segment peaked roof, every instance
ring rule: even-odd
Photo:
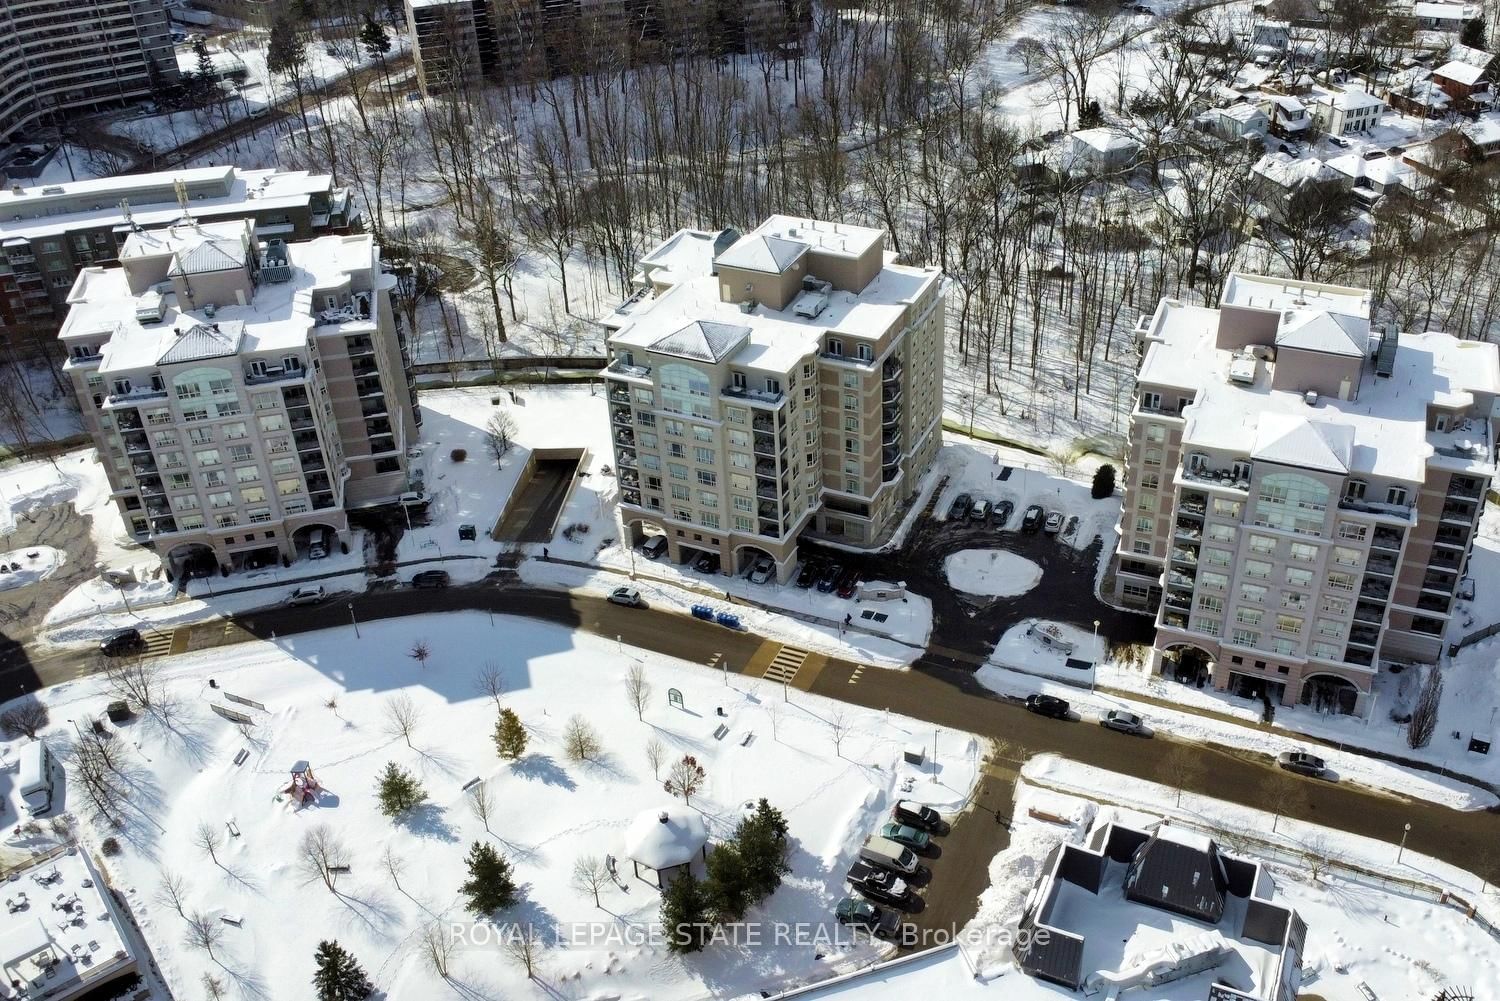
[[[698,320],[691,323],[649,344],[650,350],[695,360],[716,363],[729,355],[751,332],[750,328],[731,324]]]
[[[1257,425],[1255,443],[1250,455],[1254,459],[1303,468],[1342,473],[1349,472],[1354,436],[1352,427],[1307,419],[1293,414],[1267,412],[1262,414]]]
[[[1288,310],[1283,314],[1275,336],[1276,346],[1356,357],[1363,357],[1368,339],[1368,322],[1360,318],[1321,310]]]
[[[1462,60],[1454,60],[1444,64],[1433,71],[1433,76],[1440,76],[1462,84],[1471,85],[1479,81],[1485,71],[1485,67],[1476,65]]]
[[[715,264],[768,273],[783,273],[808,250],[808,244],[775,236],[764,236],[751,234],[732,245],[715,259]]]
[[[238,321],[227,321],[221,324],[207,324],[199,323],[179,335],[175,342],[157,360],[158,365],[168,365],[236,355],[238,351],[243,332],[243,324]]]
[[[1210,840],[1204,845],[1184,844],[1177,840],[1153,834],[1137,851],[1129,866],[1125,881],[1127,899],[1163,908],[1216,925],[1223,915],[1228,880],[1214,843]]]
[[[236,241],[206,239],[190,249],[178,251],[168,275],[199,274],[234,270],[244,267],[245,255],[243,246]]]

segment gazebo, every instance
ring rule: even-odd
[[[624,835],[624,855],[632,861],[636,877],[640,879],[643,866],[653,874],[659,888],[664,886],[663,874],[669,882],[675,870],[687,868],[696,854],[706,860],[707,829],[703,819],[695,810],[674,807],[644,811],[633,819]]]

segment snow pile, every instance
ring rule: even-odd
[[[3,499],[0,503],[0,533],[7,534],[15,531],[17,518],[24,518],[32,511],[68,502],[78,495],[78,483],[75,477],[60,472],[48,463],[34,462],[7,470],[0,477],[0,488],[3,492]]]
[[[0,554],[0,591],[21,587],[49,577],[66,562],[66,553],[51,546],[39,545]]]
[[[1067,623],[1028,618],[1010,627],[997,643],[990,657],[990,664],[1003,668],[1015,668],[1034,674],[1045,674],[1073,681],[1088,681],[1089,672],[1067,665],[1068,660],[1098,664],[1107,654],[1107,641],[1088,630]],[[1044,635],[1052,637],[1050,642],[1042,640]]]
[[[1011,597],[1023,594],[1033,589],[1041,580],[1042,568],[1032,561],[1008,551],[972,549],[956,552],[946,558],[944,568],[950,585],[957,590],[977,595],[1000,597]]]
[[[164,579],[150,580],[145,578],[119,588],[98,576],[83,582],[73,589],[49,610],[44,620],[44,626],[53,627],[90,615],[98,615],[110,612],[143,608],[172,602],[177,596],[176,586]]]
[[[450,963],[454,983],[484,983],[486,997],[530,996],[525,972],[496,946],[495,927],[528,921],[548,938],[537,975],[571,997],[650,997],[659,1001],[744,994],[867,964],[890,948],[867,939],[776,944],[767,925],[753,963],[736,947],[718,944],[697,956],[675,957],[648,937],[660,908],[657,888],[634,875],[623,854],[626,829],[642,810],[690,810],[703,819],[711,843],[727,837],[749,803],[765,795],[789,820],[792,871],[782,888],[748,913],[746,921],[806,922],[834,937],[832,910],[858,845],[900,798],[916,798],[952,812],[969,798],[983,753],[976,738],[947,756],[938,782],[902,760],[915,720],[839,704],[751,679],[711,671],[540,622],[474,613],[360,623],[358,639],[350,627],[192,653],[165,661],[179,708],[167,727],[143,714],[113,742],[132,785],[124,831],[112,831],[126,851],[109,862],[113,885],[130,901],[170,988],[181,996],[194,993],[204,972],[250,971],[262,997],[303,997],[316,942],[335,933],[392,1001],[443,996],[447,988],[424,957],[420,932],[433,923],[465,930]],[[522,902],[487,921],[474,922],[457,894],[469,845],[482,839],[511,860]],[[41,692],[57,723],[45,734],[65,758],[74,733],[65,720],[101,713],[109,697],[95,679],[80,679]],[[237,917],[212,957],[185,944],[186,923],[158,894],[164,862],[185,881],[186,913]],[[475,685],[486,660],[502,675],[500,703],[517,712],[528,732],[528,749],[514,764],[498,759],[491,738],[498,704]],[[310,830],[325,825],[347,852],[349,871],[336,879],[337,895],[299,871],[299,845]],[[427,802],[394,822],[379,814],[375,779],[390,761],[413,773],[426,790]],[[665,793],[645,750],[655,740],[669,763],[693,754],[708,775],[689,807]],[[601,889],[601,908],[571,885],[574,862],[583,855],[617,856],[619,882]],[[563,731],[575,712],[596,728],[603,750],[592,762],[574,763],[564,750]],[[297,761],[308,761],[323,789],[313,806],[273,802]],[[652,688],[642,722],[625,698],[625,672],[639,661]],[[228,693],[265,704],[265,711],[238,705],[254,722],[243,730],[210,711]],[[417,719],[408,742],[391,729],[391,709],[408,698]],[[495,809],[485,825],[471,810],[470,780],[481,780]],[[200,823],[218,833],[217,863],[195,844]],[[829,726],[835,719],[851,727],[837,754]],[[419,639],[431,649],[425,668],[408,653]],[[683,709],[668,706],[668,688],[681,691]]]

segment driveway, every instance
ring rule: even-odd
[[[19,587],[0,591],[0,659],[22,656],[19,648],[34,639],[46,613],[72,589],[95,575],[96,552],[90,531],[91,517],[78,514],[70,502],[32,511],[17,517],[15,530],[4,542],[6,550],[23,550],[30,546],[46,545],[66,553],[66,562],[49,578]]]
[[[1121,611],[1096,599],[1095,580],[1104,542],[1100,537],[1082,551],[1052,535],[1020,532],[1021,511],[1011,513],[1007,529],[965,520],[952,522],[934,519],[930,505],[918,517],[900,551],[877,554],[854,554],[805,541],[800,546],[803,556],[820,555],[858,569],[862,578],[905,582],[908,589],[927,598],[932,603],[933,627],[924,664],[974,670],[985,663],[1004,631],[1029,617],[1068,622],[1090,632],[1098,619],[1100,634],[1114,643],[1152,643],[1154,627],[1150,617]],[[950,588],[943,565],[949,555],[967,549],[1004,549],[1032,561],[1043,570],[1039,584],[1025,594],[1006,598],[967,595]]]

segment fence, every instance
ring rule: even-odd
[[[253,708],[262,711],[266,711],[266,706],[259,702],[243,697],[224,692],[224,698],[228,701]]]
[[[493,359],[482,358],[420,363],[410,366],[414,374],[450,374],[454,372],[511,372],[544,368],[602,370],[608,361],[604,356],[511,356]]]
[[[1448,653],[1450,657],[1456,655],[1459,650],[1496,635],[1500,633],[1500,621],[1468,634],[1456,642],[1449,645]]]

